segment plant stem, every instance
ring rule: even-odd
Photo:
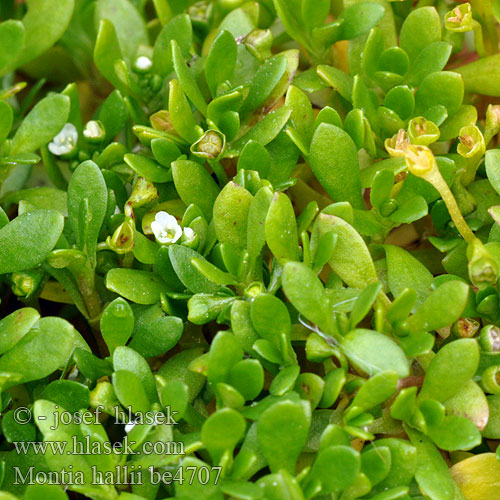
[[[209,163],[218,180],[220,187],[224,186],[228,182],[228,178],[226,173],[223,167],[219,161],[215,160],[208,160]]]
[[[434,186],[439,193],[446,205],[454,224],[466,242],[469,243],[475,238],[474,234],[466,222],[450,189],[436,166],[430,172],[423,175],[422,177]]]
[[[85,266],[76,274],[76,278],[89,314],[90,322],[100,315],[102,306],[100,297],[95,287],[94,272]]]
[[[477,21],[473,19],[472,22],[476,52],[480,58],[486,57],[488,54],[485,48],[483,36],[482,28],[481,24]]]

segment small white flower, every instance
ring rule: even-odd
[[[153,63],[152,63],[151,59],[146,56],[140,56],[135,60],[134,65],[137,70],[142,71],[149,71],[151,68]]]
[[[162,244],[170,244],[174,243],[180,239],[183,232],[175,217],[164,211],[161,211],[156,214],[155,219],[151,224],[151,228],[158,242]]]
[[[70,123],[66,123],[61,131],[54,137],[53,141],[49,143],[48,148],[51,153],[58,156],[70,153],[76,147],[78,139],[78,132],[75,126]]]
[[[193,229],[188,227],[185,227],[183,230],[183,234],[184,238],[188,241],[193,239],[195,237],[195,233]]]

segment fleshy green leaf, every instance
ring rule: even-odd
[[[70,109],[70,101],[68,97],[59,94],[55,94],[46,97],[37,103],[24,120],[13,138],[10,154],[13,155],[21,153],[26,153],[35,151],[48,142],[62,130],[68,118]]]
[[[334,201],[349,201],[356,208],[363,208],[363,202],[361,196],[361,183],[359,172],[357,149],[349,135],[340,128],[330,124],[322,123],[317,128],[312,139],[310,151],[310,161],[312,169],[321,184]],[[330,154],[335,149],[335,155]]]
[[[227,183],[218,196],[213,205],[214,225],[217,236],[220,243],[228,243],[234,246],[236,249],[241,250],[246,247],[247,233],[247,224],[248,216],[253,197],[248,190],[234,182]]]
[[[298,260],[298,246],[297,225],[292,204],[289,198],[283,193],[276,193],[271,202],[265,221],[265,232],[267,244],[280,264],[283,264],[288,261],[294,261]]]
[[[342,346],[348,359],[352,362],[354,366],[371,376],[386,370],[392,370],[396,372],[399,377],[406,377],[409,373],[409,364],[401,348],[393,341],[388,337],[382,334],[371,330],[363,329],[355,329],[344,337]]]
[[[133,302],[140,304],[153,304],[160,301],[160,294],[167,291],[168,289],[165,283],[153,273],[136,269],[114,268],[107,273],[105,282],[108,289],[116,293]]]
[[[74,236],[80,249],[88,254],[92,264],[95,260],[96,248],[100,231],[107,211],[108,193],[105,181],[100,169],[95,163],[89,160],[83,163],[76,169],[71,178],[68,188],[68,220],[73,231]]]
[[[2,257],[0,264],[0,274],[25,270],[41,264],[55,246],[63,230],[64,218],[60,213],[48,210],[38,210],[20,215],[0,230],[0,253]]]
[[[25,32],[23,23],[16,20],[5,20],[0,25],[0,46],[2,47],[2,51],[0,55],[0,74],[4,74],[5,70],[14,65],[19,55],[23,49]]]
[[[129,304],[123,298],[117,298],[110,303],[103,312],[100,321],[101,332],[111,354],[118,345],[125,345],[133,331],[134,325],[134,314]]]
[[[429,294],[431,285],[433,280],[433,276],[428,269],[407,251],[399,247],[392,245],[385,245],[387,261],[387,270],[388,282],[391,292],[395,298],[399,297],[407,288],[413,289],[417,295],[417,304],[421,304]]]
[[[466,306],[469,293],[469,285],[460,281],[457,280],[445,282],[430,295],[415,313],[408,321],[410,328],[415,331],[424,331],[429,332],[452,324],[460,318]]]
[[[61,0],[55,3],[50,0],[37,0],[28,3],[28,11],[22,22],[24,26],[24,46],[22,51],[15,63],[16,66],[22,66],[42,54],[53,45],[62,36],[69,24],[72,16],[75,2],[72,0]]]
[[[442,402],[454,396],[462,386],[472,378],[476,372],[479,361],[479,349],[476,339],[458,339],[442,347],[432,360],[427,370],[423,385],[419,395],[420,400],[428,398],[432,398]]]
[[[261,449],[272,472],[284,469],[291,473],[295,471],[296,462],[306,441],[311,421],[311,413],[307,402],[278,401],[265,411],[258,420],[257,435]]]
[[[122,53],[127,61],[131,62],[136,53],[139,45],[148,45],[148,39],[145,22],[142,17],[133,4],[133,3],[127,0],[98,0],[96,6],[95,14],[97,23],[103,19],[110,21],[114,25],[118,38]]]
[[[400,45],[407,53],[411,60],[416,58],[421,52],[426,47],[430,44],[441,40],[441,22],[437,10],[433,7],[422,7],[412,11],[406,18],[401,28],[400,37]]]
[[[7,386],[40,379],[49,375],[65,365],[73,349],[75,336],[73,326],[62,318],[47,317],[39,320],[27,334],[11,349],[0,358],[0,371],[19,374],[20,378],[14,383],[7,382]]]
[[[178,160],[172,163],[172,171],[174,183],[178,193],[183,202],[188,206],[192,204],[198,205],[207,219],[211,221],[214,203],[219,193],[219,188],[208,172],[199,164],[195,162],[187,160]]]
[[[342,279],[348,285],[355,288],[363,288],[368,284],[377,280],[377,276],[371,255],[364,241],[357,231],[347,222],[339,217],[325,213],[321,213],[317,218],[314,224],[311,240],[311,250],[314,251],[322,235],[328,232],[337,235],[337,240],[332,254],[328,262],[332,268]]]
[[[172,54],[170,46],[170,42],[175,39],[178,43],[183,55],[187,58],[192,42],[192,27],[190,17],[186,14],[180,14],[173,18],[163,27],[156,40],[153,53],[153,68],[155,72],[163,76],[167,75],[173,70]]]

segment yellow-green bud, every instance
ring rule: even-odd
[[[469,158],[485,155],[484,154],[486,148],[483,135],[478,127],[474,125],[471,125],[460,128],[459,137],[460,142],[457,147],[457,151],[462,157]]]
[[[243,42],[248,50],[259,60],[264,60],[271,56],[271,47],[273,43],[273,37],[272,32],[268,29],[254,29],[244,38]]]
[[[126,216],[134,218],[133,211],[134,208],[142,207],[153,203],[160,197],[154,184],[143,177],[137,177],[137,179],[130,197],[125,205],[124,211]]]
[[[221,156],[224,150],[226,141],[225,135],[218,131],[214,130],[207,130],[191,147],[191,151],[195,156],[207,159],[215,159]]]
[[[481,329],[479,337],[479,344],[483,351],[491,353],[496,353],[500,352],[500,328],[494,325],[487,325]]]
[[[472,31],[473,28],[472,23],[472,11],[470,3],[464,3],[460,5],[455,7],[451,10],[445,15],[444,20],[445,28],[451,31],[461,33],[465,32]]]
[[[417,145],[427,146],[439,139],[440,135],[440,131],[434,122],[428,120],[422,116],[410,120],[408,127],[408,133],[411,143]]]
[[[433,170],[437,168],[435,157],[431,150],[426,146],[414,146],[410,144],[407,148],[405,154],[406,165],[409,171],[413,174],[420,177],[430,174]]]
[[[165,110],[160,110],[150,116],[150,121],[153,129],[157,130],[166,131],[170,133],[176,133],[171,122],[169,111]]]
[[[478,238],[474,238],[469,245],[467,249],[468,265],[469,276],[472,283],[476,286],[492,285],[496,283],[498,276],[498,266],[494,258],[490,254],[484,245]]]
[[[35,294],[39,288],[43,277],[43,270],[34,270],[12,273],[10,278],[12,291],[16,295],[25,299],[29,298]]]
[[[396,134],[391,138],[386,139],[384,144],[387,151],[392,157],[405,156],[406,151],[410,143],[407,132],[403,129],[400,129],[397,134]]]
[[[131,252],[133,249],[135,244],[134,239],[135,228],[132,219],[128,218],[120,224],[114,232],[112,236],[108,236],[106,240],[108,247],[114,251],[119,254],[123,254]]]
[[[454,323],[451,329],[451,332],[454,337],[461,338],[472,338],[476,334],[479,329],[480,325],[478,321],[471,318],[461,318],[456,322]]]
[[[247,286],[247,287],[244,291],[244,295],[249,298],[253,299],[265,292],[265,288],[263,284],[259,282],[254,282]]]

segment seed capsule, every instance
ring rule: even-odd
[[[487,368],[483,373],[481,382],[485,391],[492,394],[500,394],[500,366],[492,366]]]
[[[481,329],[479,337],[479,343],[482,349],[486,352],[491,352],[493,353],[500,352],[500,330],[497,326],[491,325],[487,325]]]

